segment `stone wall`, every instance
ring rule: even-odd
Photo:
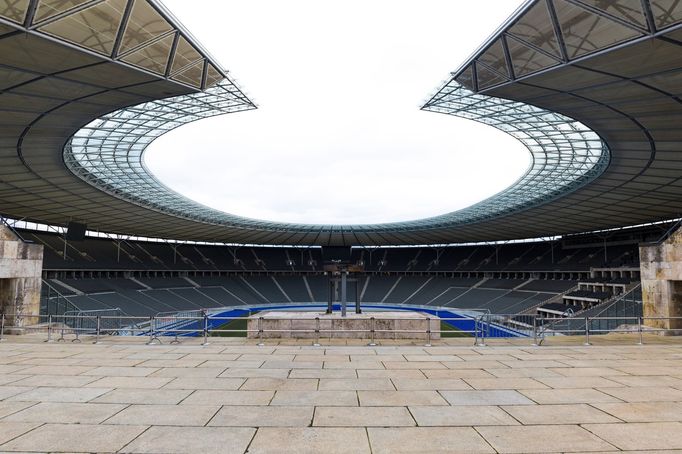
[[[679,229],[663,243],[655,245],[640,246],[640,264],[643,300],[643,311],[644,317],[682,317],[682,229]],[[645,325],[670,330],[682,329],[682,319],[676,320],[645,320]],[[676,332],[669,331],[669,334],[682,334],[682,331]]]
[[[23,327],[38,323],[37,315],[39,315],[40,305],[42,264],[43,258],[43,245],[25,243],[20,240],[7,227],[0,225],[0,311],[5,317],[6,332],[21,332]]]

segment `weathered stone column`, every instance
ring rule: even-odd
[[[35,324],[40,321],[35,316],[39,315],[40,307],[42,263],[43,255],[43,245],[24,243],[18,238],[6,227],[0,225],[0,313],[5,314],[5,321],[6,331],[12,333],[21,333],[24,326]]]
[[[661,244],[640,246],[640,265],[643,301],[643,317],[682,317],[682,229],[679,229]],[[675,330],[680,329],[681,331],[669,331],[665,334],[682,334],[682,320],[645,320],[645,325],[668,330]]]

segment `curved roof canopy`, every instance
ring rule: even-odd
[[[509,133],[527,145],[533,160],[528,172],[507,190],[466,209],[426,219],[400,223],[344,226],[285,224],[244,218],[204,207],[166,188],[146,170],[141,157],[147,145],[159,135],[183,124],[210,116],[256,108],[252,103],[163,7],[151,0],[17,0],[0,3],[0,66],[2,139],[0,181],[0,211],[7,215],[58,224],[74,219],[106,232],[179,239],[271,244],[347,244],[370,245],[443,243],[527,238],[621,226],[676,217],[682,210],[680,100],[682,89],[682,3],[665,0],[536,0],[528,2],[438,90],[422,109],[481,121]]]

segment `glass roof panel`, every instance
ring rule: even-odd
[[[492,69],[508,77],[510,76],[501,39],[497,39],[482,55],[479,56],[477,60],[485,64]]]
[[[471,90],[474,90],[473,72],[471,66],[469,66],[458,76],[456,80],[458,83]]]
[[[640,36],[639,32],[612,20],[596,14],[563,0],[556,0],[555,4],[565,43],[568,58],[573,59],[633,38]]]
[[[201,54],[182,36],[179,39],[173,61],[171,73],[173,74],[191,64],[202,58]]]
[[[1,16],[14,22],[23,23],[29,3],[29,0],[2,0],[0,3],[0,16]]]
[[[581,0],[581,2],[599,9],[641,28],[648,29],[646,19],[642,10],[642,4],[641,0]]]
[[[204,62],[203,60],[194,64],[188,68],[176,74],[171,77],[173,79],[190,85],[196,87],[201,87],[203,72]]]
[[[651,8],[658,28],[664,28],[668,26],[673,25],[682,21],[682,1],[678,0],[651,0]]]
[[[480,65],[477,65],[476,69],[479,89],[488,88],[499,84],[508,80],[507,78]]]
[[[558,64],[560,62],[552,58],[539,51],[524,44],[520,41],[513,38],[514,37],[508,37],[507,42],[512,62],[514,73],[517,77],[527,75],[535,72]]]
[[[171,34],[164,38],[121,57],[121,60],[126,62],[146,69],[158,74],[164,74],[167,66],[175,35]]]
[[[174,29],[146,0],[137,0],[134,5],[123,36],[119,53],[123,53]]]
[[[532,7],[521,17],[517,21],[507,32],[521,39],[558,57],[562,56],[561,55],[558,42],[546,2],[542,0]]]
[[[73,8],[82,4],[87,3],[93,0],[41,0],[37,8],[34,20],[34,23],[37,23]]]
[[[54,35],[99,53],[107,55],[111,54],[127,0],[108,0],[40,27],[41,31]]]
[[[207,70],[206,89],[214,85],[224,78],[224,77],[214,66],[209,64]]]

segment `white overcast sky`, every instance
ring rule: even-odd
[[[211,118],[180,127],[155,141],[145,154],[146,164],[163,183],[201,203],[240,216],[278,221],[331,224],[344,224],[401,221],[437,215],[463,208],[504,189],[520,177],[529,165],[529,152],[514,139],[490,127],[462,119],[418,110],[423,101],[520,5],[521,0],[359,0],[333,1],[307,0],[163,0],[168,7],[260,106],[258,110]]]

